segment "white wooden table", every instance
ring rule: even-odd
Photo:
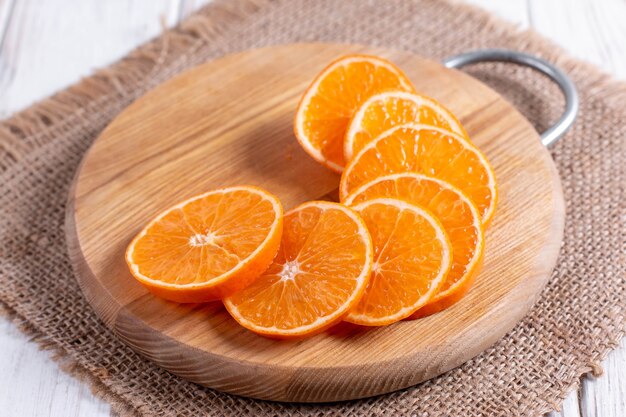
[[[158,34],[161,29],[161,22],[171,26],[209,0],[82,0],[78,1],[56,0],[0,0],[0,118],[4,118],[38,100],[76,81],[82,76],[117,59],[139,44]],[[531,27],[560,44],[573,54],[596,64],[619,78],[626,79],[626,0],[470,0],[523,27]],[[52,416],[56,417],[85,416],[111,416],[108,404],[94,397],[87,386],[60,370],[47,353],[42,351],[7,320],[0,317],[0,416]],[[626,342],[621,348],[613,352],[603,363],[605,374],[597,379],[584,378],[579,391],[570,394],[559,413],[551,413],[551,417],[626,417]]]

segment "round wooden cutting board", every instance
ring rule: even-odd
[[[405,388],[452,369],[485,350],[519,322],[539,295],[555,264],[563,232],[564,208],[559,179],[552,160],[530,123],[499,95],[469,76],[407,53],[353,45],[321,44],[296,44],[246,51],[204,64],[175,77],[134,102],[111,123],[89,150],[78,172],[67,209],[67,235],[70,252],[80,286],[102,321],[131,347],[176,375],[219,390],[260,399],[313,402],[355,399]],[[292,123],[297,102],[315,75],[334,59],[348,53],[372,53],[391,59],[409,76],[417,90],[438,99],[460,118],[473,140],[492,161],[500,187],[500,201],[488,234],[483,268],[468,296],[448,310],[420,320],[402,322],[382,328],[364,328],[343,323],[315,337],[297,341],[276,341],[253,334],[238,325],[218,302],[199,305],[181,305],[156,298],[131,277],[124,260],[124,251],[134,235],[159,212],[184,199],[218,187],[240,184],[258,185],[279,196],[286,210],[306,200],[335,198],[340,177],[314,162],[296,143]]]

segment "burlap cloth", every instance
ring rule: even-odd
[[[582,374],[602,372],[597,363],[618,343],[625,331],[626,283],[625,271],[626,86],[610,79],[589,65],[567,57],[562,51],[533,33],[522,32],[474,8],[444,1],[410,0],[364,1],[320,1],[218,0],[171,31],[141,47],[116,64],[0,124],[0,174],[3,182],[0,200],[0,305],[42,345],[55,351],[57,359],[72,373],[82,377],[122,415],[194,416],[203,415],[301,415],[536,416],[558,407],[568,392],[577,387]],[[315,405],[270,403],[227,395],[185,381],[161,369],[126,347],[100,322],[80,292],[68,262],[63,229],[65,201],[70,181],[86,148],[114,116],[146,90],[189,67],[231,52],[272,44],[302,41],[337,41],[388,46],[436,59],[480,47],[505,47],[534,53],[556,63],[571,75],[580,90],[582,102],[580,116],[571,132],[552,150],[562,179],[568,212],[564,242],[558,266],[540,300],[520,324],[494,346],[461,367],[413,388],[371,399],[334,404]],[[495,64],[475,67],[471,72],[503,93],[541,130],[559,116],[563,98],[548,81],[532,71],[509,65]]]

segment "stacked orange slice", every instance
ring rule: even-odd
[[[495,175],[486,157],[472,144],[464,138],[454,133],[432,126],[410,123],[396,126],[384,132],[366,145],[352,159],[344,171],[340,184],[340,196],[342,200],[357,187],[384,175],[407,172],[421,173],[446,181],[464,192],[476,206],[485,225],[489,222],[495,210],[497,195]]]
[[[359,325],[377,326],[386,325],[408,317],[425,304],[438,292],[451,266],[452,256],[451,244],[440,222],[427,210],[402,200],[390,198],[375,198],[358,203],[354,208],[363,218],[372,237],[375,250],[374,263],[371,280],[364,295],[347,316],[345,320]]]
[[[407,123],[418,123],[438,127],[462,136],[467,137],[465,130],[461,124],[451,112],[433,99],[419,94],[400,91],[389,91],[370,96],[358,109],[349,123],[343,141],[345,160],[348,161],[368,143],[385,131],[395,126]]]
[[[341,202],[356,209],[370,201],[385,199],[399,200],[421,209],[438,221],[442,227],[451,251],[451,269],[445,273],[439,287],[430,280],[430,286],[422,299],[413,305],[414,309],[407,317],[416,318],[436,313],[456,303],[467,293],[480,270],[484,249],[484,230],[493,217],[498,197],[495,174],[485,155],[471,142],[468,134],[456,116],[447,108],[432,98],[416,93],[414,88],[391,88],[378,92],[360,88],[359,82],[345,78],[339,91],[361,91],[358,107],[350,106],[351,119],[346,123],[327,124],[325,134],[318,141],[330,149],[343,148],[343,160],[337,158],[333,170],[342,170],[339,192]],[[346,320],[356,322],[357,310],[367,305],[370,313],[374,314],[376,302],[366,300],[387,300],[389,309],[402,298],[399,294],[407,295],[398,279],[403,278],[411,282],[411,268],[420,267],[421,258],[412,258],[414,263],[394,272],[395,284],[385,277],[386,269],[380,269],[379,251],[389,251],[388,243],[379,248],[381,242],[394,242],[400,232],[387,230],[383,220],[373,223],[366,220],[374,241],[375,257],[373,276],[365,296]],[[320,113],[319,109],[305,106],[305,97],[297,110],[295,132],[302,144],[301,121]],[[325,95],[319,88],[329,74],[323,71],[307,90],[305,96]],[[333,65],[341,66],[350,62],[351,56],[334,61]],[[417,228],[404,228],[401,233],[417,232]],[[414,289],[419,288],[419,281],[413,280]],[[393,286],[396,297],[389,297]],[[326,106],[325,110],[333,112],[333,106]],[[396,314],[390,322],[405,314]],[[392,73],[403,74],[399,68]],[[370,326],[376,321],[369,317]],[[367,324],[365,318],[359,323]]]
[[[440,222],[449,240],[452,254],[451,267],[440,288],[426,305],[416,311],[411,317],[425,316],[442,310],[458,301],[470,288],[481,266],[484,248],[484,235],[480,215],[471,200],[459,189],[444,181],[426,175],[413,173],[402,173],[382,176],[359,187],[346,197],[344,203],[351,206],[382,197],[393,197],[426,209]]]

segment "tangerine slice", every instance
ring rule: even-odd
[[[371,238],[363,221],[355,211],[337,203],[315,201],[303,204],[287,213],[284,218],[284,229],[280,249],[271,266],[250,286],[224,299],[224,305],[235,320],[244,327],[258,334],[276,338],[293,338],[320,332],[341,320],[362,296],[371,273],[373,250]]]
[[[132,241],[126,250],[126,261],[133,276],[157,296],[174,301],[186,303],[204,302],[221,298],[247,286],[270,265],[279,247],[283,224],[283,209],[277,197],[259,188],[251,186],[237,186],[217,190],[193,197],[161,213],[144,228]]]
[[[294,132],[299,142],[306,152],[316,160],[331,169],[340,173],[345,165],[343,151],[345,132],[349,121],[361,103],[370,96],[385,90],[396,89],[407,91],[415,91],[408,79],[393,63],[378,57],[365,55],[348,55],[334,61],[319,74],[305,92],[297,108],[294,123]]]
[[[409,172],[426,174],[448,182],[466,194],[477,207],[484,225],[488,224],[494,213],[497,199],[497,186],[494,172],[487,159],[473,144],[456,134],[431,126],[410,123],[404,125],[400,125],[386,131],[369,143],[349,162],[341,178],[339,193],[342,201],[358,187],[378,177],[390,174]]]
[[[377,198],[359,203],[353,207],[363,218],[372,237],[375,252],[371,278],[364,295],[346,317],[346,321],[360,325],[373,326],[386,325],[408,317],[425,304],[437,293],[450,268],[452,257],[450,243],[440,222],[426,210],[402,200],[389,198]]]
[[[395,126],[411,122],[435,126],[469,138],[462,125],[450,111],[434,99],[423,95],[401,91],[388,91],[369,97],[358,109],[349,123],[344,141],[344,158],[348,161],[369,142],[383,132]]]
[[[369,200],[383,197],[398,198],[427,209],[440,221],[450,241],[452,252],[452,261],[451,268],[439,290],[428,303],[414,313],[411,318],[423,317],[445,309],[458,301],[467,293],[480,270],[484,251],[484,235],[480,215],[471,200],[460,190],[448,183],[426,175],[411,173],[403,173],[380,177],[358,188],[346,198],[345,203],[350,206]]]

